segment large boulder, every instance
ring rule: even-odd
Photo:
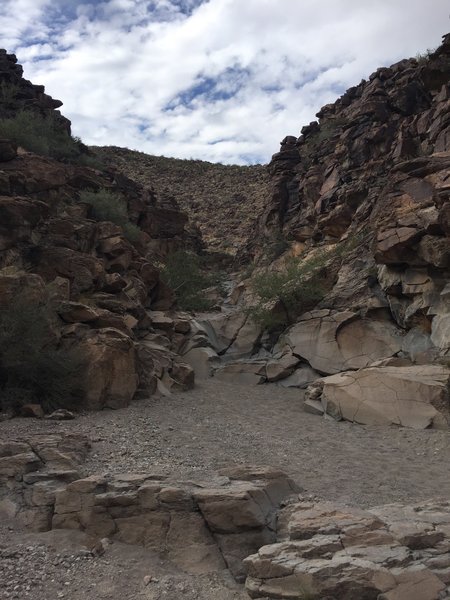
[[[32,232],[36,226],[43,218],[48,217],[49,211],[48,206],[43,202],[31,198],[2,196],[0,190],[0,251],[8,250],[19,242],[30,241]]]
[[[133,341],[125,334],[117,329],[107,328],[87,331],[78,346],[79,351],[86,361],[86,370],[84,382],[86,407],[91,410],[106,408],[118,408],[126,406],[130,403],[137,389],[138,380],[135,357],[135,350]]]
[[[312,368],[324,374],[336,373],[348,369],[357,369],[365,367],[376,360],[394,355],[401,350],[402,337],[399,329],[390,321],[359,318],[355,313],[348,311],[334,313],[329,310],[318,310],[303,315],[301,321],[288,329],[285,335],[285,342],[291,347],[293,354],[308,361]]]
[[[196,379],[206,379],[212,376],[214,370],[219,363],[219,356],[212,348],[206,347],[198,347],[190,349],[186,354],[184,354],[182,359],[194,369]]]
[[[250,356],[256,345],[261,335],[261,328],[248,317],[244,312],[235,311],[228,313],[222,313],[211,315],[198,321],[198,325],[204,330],[209,339],[209,343],[218,354],[225,354],[236,359]]]
[[[46,293],[45,284],[42,278],[38,275],[16,270],[10,273],[6,270],[0,273],[0,306],[5,307],[20,300],[28,303],[37,305],[43,303]]]
[[[315,383],[310,395],[311,399],[320,398],[324,412],[336,418],[369,425],[378,424],[388,425],[392,424],[420,429],[429,427],[446,428],[450,422],[450,408],[448,390],[450,379],[450,371],[447,367],[436,365],[414,365],[401,367],[391,366],[366,368],[355,372],[344,372],[324,378]]]
[[[260,360],[244,359],[227,363],[217,369],[214,373],[214,377],[224,381],[247,385],[256,385],[262,383],[266,380],[266,361]]]

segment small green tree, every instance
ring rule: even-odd
[[[327,254],[321,253],[306,261],[302,262],[298,259],[290,259],[282,271],[265,271],[256,275],[252,279],[252,288],[256,296],[256,304],[247,310],[253,319],[267,329],[273,329],[290,324],[298,314],[310,309],[324,297],[326,290],[326,286],[322,271],[327,261]]]
[[[61,348],[52,334],[50,314],[46,307],[23,301],[18,301],[1,308],[0,315],[0,410],[11,409],[17,411],[26,403],[38,403],[47,411],[62,407],[73,408],[79,403],[82,393],[82,374],[84,363],[76,351]]]
[[[205,290],[212,285],[217,284],[217,279],[201,270],[201,259],[193,253],[182,250],[178,250],[168,255],[162,270],[161,275],[164,282],[174,291],[178,304],[181,309],[190,311],[205,310],[211,308],[211,301],[205,297]]]
[[[288,259],[283,269],[278,271],[271,271],[267,269],[254,275],[251,283],[256,299],[255,304],[247,310],[253,319],[267,329],[276,329],[291,324],[298,315],[312,308],[324,298],[326,291],[332,287],[333,282],[329,275],[332,272],[337,274],[342,264],[353,252],[369,242],[371,234],[364,228],[330,248],[319,249],[311,256],[306,259],[296,258]]]

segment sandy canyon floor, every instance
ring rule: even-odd
[[[304,494],[337,502],[365,507],[399,501],[411,503],[435,497],[450,497],[450,432],[433,430],[416,431],[402,428],[367,427],[327,420],[302,411],[302,392],[269,385],[249,387],[211,380],[199,382],[193,391],[162,398],[137,401],[125,409],[82,414],[72,421],[61,422],[20,419],[0,423],[0,440],[19,439],[34,433],[82,433],[91,439],[93,448],[84,467],[85,474],[101,473],[150,472],[181,480],[205,481],[223,467],[238,464],[270,465],[285,470],[304,489]],[[233,600],[249,598],[226,572],[209,576],[192,576],[181,573],[167,561],[144,549],[113,543],[101,557],[84,550],[78,532],[55,531],[43,534],[31,534],[18,530],[14,524],[3,522],[0,526],[0,598],[44,600],[62,598],[73,600],[107,599],[112,600]]]

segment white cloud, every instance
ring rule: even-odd
[[[447,0],[434,0],[432,8],[421,0],[323,0],[319,3],[315,0],[208,0],[111,0],[78,2],[74,0],[6,0],[6,7],[0,20],[0,31],[8,49],[16,52],[25,69],[25,75],[34,82],[46,84],[47,92],[64,101],[63,113],[73,121],[73,132],[89,144],[112,144],[130,147],[151,153],[227,162],[267,161],[285,134],[297,135],[301,127],[312,119],[319,108],[378,67],[438,44],[449,23]]]

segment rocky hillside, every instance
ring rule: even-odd
[[[36,86],[24,79],[15,56],[2,51],[0,55],[0,200],[0,303],[1,307],[0,406],[3,410],[40,412],[63,404],[92,408],[125,406],[137,393],[148,395],[155,391],[158,380],[165,379],[165,387],[193,385],[193,369],[177,360],[167,336],[166,346],[151,343],[162,326],[166,336],[178,335],[177,344],[189,328],[189,322],[176,322],[169,333],[157,310],[171,308],[174,303],[173,293],[161,280],[157,264],[166,254],[180,247],[200,247],[200,240],[186,231],[187,218],[173,200],[161,200],[156,193],[113,171],[85,166],[85,159],[92,159],[86,148],[70,135],[70,122],[54,109],[62,104],[46,95],[42,86]],[[66,373],[69,359],[74,363],[74,373]]]
[[[256,216],[260,214],[269,199],[269,179],[266,167],[261,165],[245,166],[215,164],[198,160],[185,160],[147,155],[143,153],[115,147],[91,148],[99,158],[109,166],[114,166],[121,173],[144,186],[153,185],[159,192],[162,198],[176,198],[181,208],[189,217],[190,222],[199,227],[208,252],[224,253],[234,256],[250,238],[255,225]]]
[[[196,163],[195,181],[192,162],[152,158],[119,149],[98,149],[96,155],[71,135],[70,124],[56,109],[61,105],[23,77],[15,56],[0,51],[0,532],[0,596],[44,600],[51,597],[163,600],[263,600],[448,600],[450,596],[450,502],[426,497],[447,494],[450,414],[450,34],[432,55],[383,68],[318,112],[318,120],[303,128],[301,137],[287,136],[269,166],[269,195],[261,168],[220,167]],[[178,249],[202,250],[202,242],[172,196],[179,196],[207,237],[208,249],[255,259],[251,276],[248,269],[224,284],[227,294],[215,311],[194,314],[176,312],[173,294],[160,275],[161,260]],[[126,407],[134,397],[143,399],[122,411],[74,414],[60,406],[93,409]],[[194,277],[180,267],[182,283]],[[261,202],[257,225],[252,217]],[[203,384],[193,391],[194,376]]]
[[[272,194],[246,251],[255,257],[256,274],[236,290],[235,300],[253,308],[254,327],[243,312],[230,315],[216,315],[204,321],[204,333],[213,328],[211,350],[228,358],[227,364],[216,367],[215,376],[257,384],[275,380],[286,386],[307,387],[307,409],[366,424],[392,423],[414,427],[447,427],[449,422],[450,297],[450,35],[446,35],[440,48],[422,59],[410,59],[382,68],[317,113],[318,120],[303,128],[301,137],[286,136],[270,164]],[[279,242],[279,259],[266,252],[276,238]],[[211,362],[212,354],[197,348],[196,352]]]

